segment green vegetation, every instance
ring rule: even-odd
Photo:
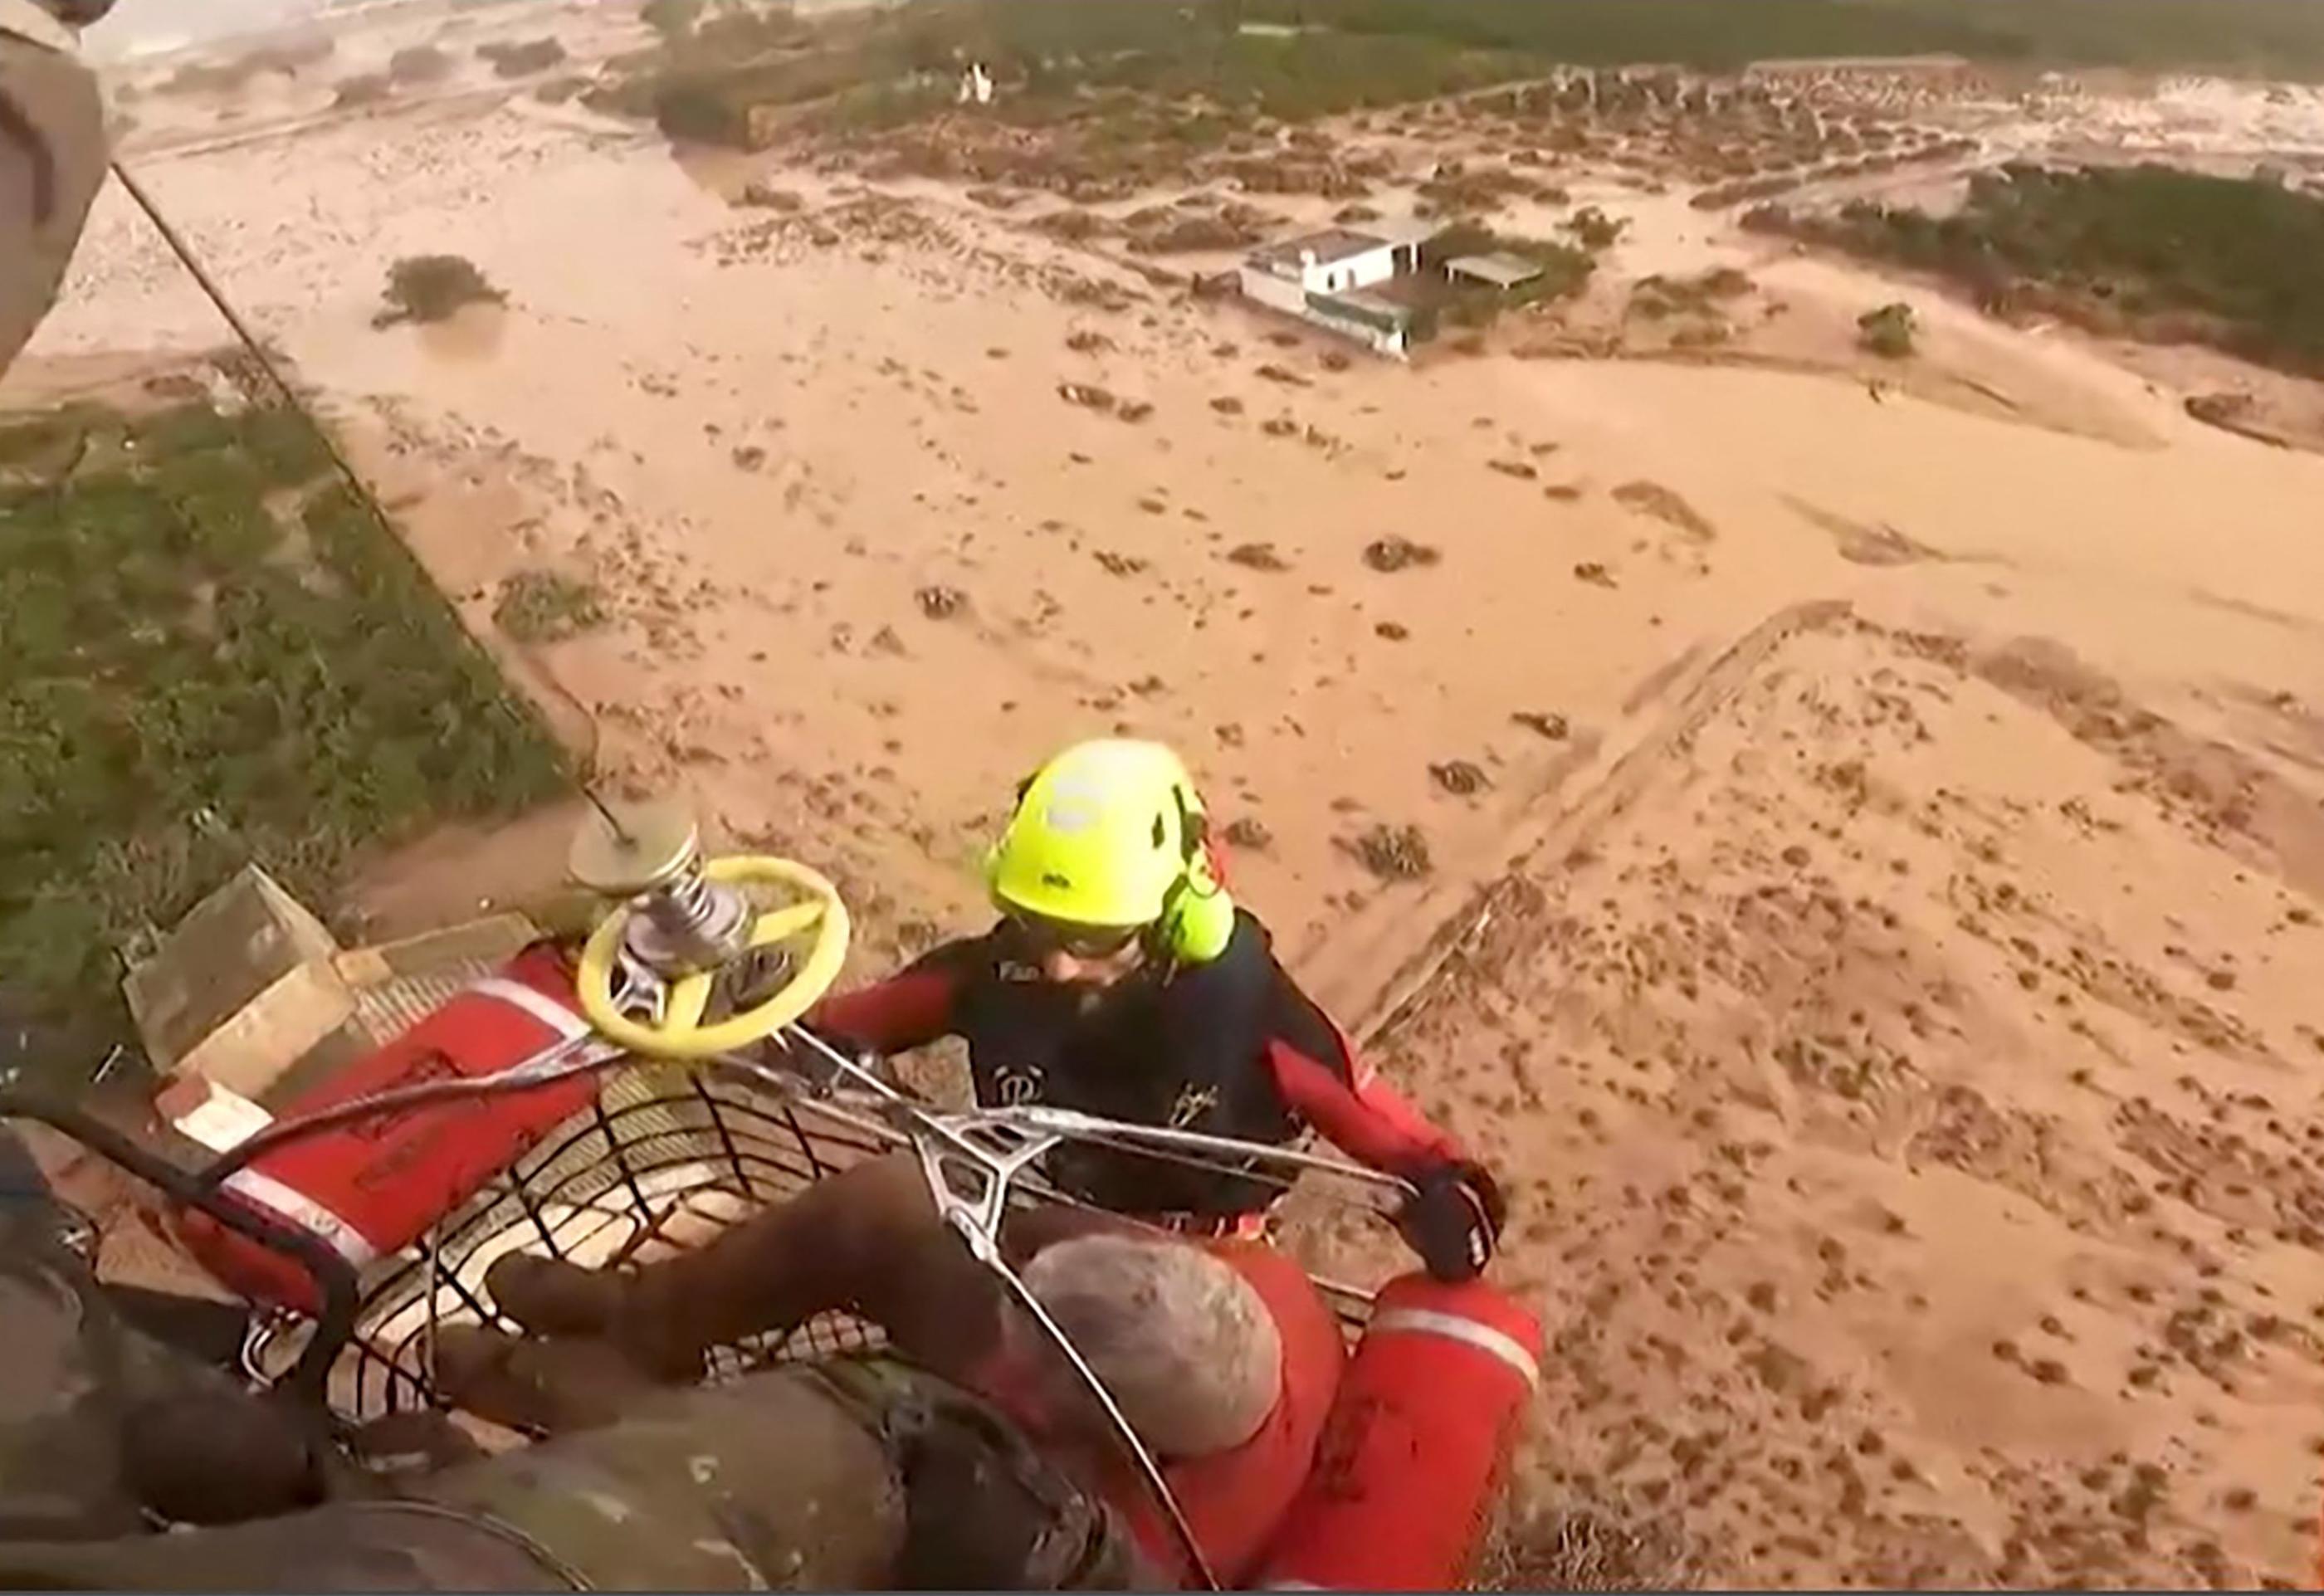
[[[714,84],[681,78],[660,85],[654,93],[650,108],[655,123],[661,132],[673,140],[750,147],[750,101],[722,91]]]
[[[496,77],[515,78],[549,69],[568,59],[562,44],[553,36],[521,42],[489,42],[479,47],[475,54],[493,67]]]
[[[383,297],[386,306],[374,318],[374,326],[385,327],[405,319],[424,324],[445,320],[468,304],[480,302],[501,303],[505,298],[468,259],[455,255],[429,255],[401,258],[391,266]]]
[[[337,83],[333,105],[338,107],[354,107],[381,103],[389,98],[392,86],[384,73],[353,74]]]
[[[427,83],[439,81],[450,76],[455,64],[451,57],[443,51],[433,46],[420,45],[396,51],[390,58],[386,72],[391,80],[399,83]]]
[[[951,78],[970,60],[983,63],[1004,90],[991,116],[1038,124],[1090,95],[1128,89],[1227,114],[1295,121],[1360,107],[1385,106],[1543,75],[1552,65],[1607,66],[1650,60],[1720,70],[1766,59],[1957,53],[1978,60],[2033,66],[2204,67],[2277,77],[2324,78],[2324,8],[2311,0],[934,0],[808,24],[784,7],[650,0],[642,12],[664,43],[620,65],[629,80],[602,91],[601,107],[660,117],[679,136],[739,143],[768,136],[750,117],[752,107],[816,105],[817,125],[843,130],[885,130],[953,104]]]
[[[1490,212],[1517,198],[1554,205],[1567,204],[1570,197],[1564,189],[1533,178],[1518,169],[1496,166],[1468,167],[1462,162],[1441,163],[1436,175],[1419,183],[1416,215],[1457,217],[1467,213]]]
[[[86,445],[86,438],[94,421],[106,414],[100,406],[73,404],[0,428],[0,475],[11,472],[55,472],[68,469]]]
[[[1671,350],[1701,350],[1724,346],[1737,331],[1728,308],[1754,291],[1750,277],[1735,269],[1722,267],[1683,276],[1649,275],[1632,284],[1625,309],[1625,318],[1652,327]]]
[[[294,77],[303,69],[328,60],[335,49],[334,42],[327,35],[286,42],[249,51],[228,61],[215,63],[195,60],[183,65],[158,88],[164,93],[196,92],[233,93],[261,74],[272,73]]]
[[[1445,229],[1422,247],[1421,259],[1438,300],[1428,308],[1431,319],[1475,329],[1489,326],[1508,309],[1572,296],[1585,289],[1595,269],[1595,258],[1586,251],[1558,243],[1499,233],[1475,223],[1458,223]],[[1509,289],[1449,281],[1441,272],[1444,263],[1465,256],[1494,254],[1512,255],[1541,267],[1540,275]]]
[[[1915,318],[1910,306],[1901,301],[1888,303],[1864,313],[1858,319],[1859,344],[1864,349],[1883,358],[1899,359],[1911,355],[1914,346]]]
[[[1536,69],[1534,58],[1429,39],[1329,32],[1261,36],[1238,32],[1231,8],[1211,0],[1188,9],[1160,0],[931,0],[888,13],[810,26],[782,12],[721,11],[684,29],[665,28],[662,51],[626,63],[628,81],[592,97],[598,108],[653,116],[675,136],[724,143],[750,142],[752,108],[820,103],[815,121],[823,127],[872,131],[899,125],[954,104],[953,81],[968,61],[982,62],[1005,88],[991,115],[1040,125],[1089,97],[1117,90],[1204,103],[1226,115],[1187,119],[1189,136],[1223,133],[1248,114],[1296,120],[1365,106],[1382,106],[1507,80]]]
[[[2065,317],[2103,333],[2163,341],[2200,341],[2295,374],[2324,377],[2324,200],[2261,180],[2224,179],[2159,167],[2052,170],[2020,164],[1973,177],[1966,205],[1946,217],[1859,202],[1831,217],[1794,218],[1777,209],[1754,216],[1752,223],[1940,274],[1968,288],[1987,308],[2000,313],[2036,311]]]
[[[1213,35],[1185,29],[1167,51],[1138,51],[1101,58],[1002,55],[1000,73],[1021,69],[1034,87],[1090,85],[1140,90],[1172,97],[1198,97],[1249,113],[1295,122],[1356,108],[1388,106],[1502,82],[1534,70],[1536,63],[1513,53],[1472,51],[1431,40],[1327,32],[1289,35]]]
[[[755,143],[752,112],[755,107],[788,106],[833,97],[857,87],[856,67],[844,57],[808,55],[784,59],[757,66],[722,69],[691,69],[669,74],[653,84],[650,110],[660,129],[674,139],[747,147]]]
[[[1663,60],[1718,70],[1766,59],[1948,52],[1989,61],[2065,66],[2212,67],[2273,77],[2324,78],[2324,9],[2304,0],[1210,0],[1213,10],[1232,10],[1242,18],[1522,53],[1583,66]]]
[[[601,595],[594,585],[550,570],[528,570],[516,573],[503,581],[492,615],[496,624],[510,639],[526,644],[564,640],[603,624],[606,618]]]
[[[1595,253],[1609,247],[1619,239],[1628,225],[1628,219],[1609,217],[1597,207],[1583,207],[1562,225],[1583,249]]]
[[[1747,274],[1731,267],[1717,267],[1690,276],[1670,277],[1654,273],[1637,281],[1631,288],[1626,314],[1649,320],[1665,320],[1674,317],[1718,315],[1721,305],[1749,293],[1755,285]]]
[[[0,522],[8,526],[9,558],[0,566],[0,965],[15,994],[46,1015],[101,1013],[122,1028],[115,950],[176,918],[241,865],[255,859],[309,901],[325,901],[361,850],[449,816],[507,811],[556,796],[566,785],[564,755],[517,703],[403,546],[331,472],[323,442],[296,412],[265,407],[226,415],[198,402],[133,419],[88,405],[0,426]]]
[[[1584,288],[1594,269],[1595,262],[1590,252],[1555,242],[1499,232],[1474,222],[1462,222],[1445,228],[1422,246],[1421,258],[1425,266],[1438,267],[1447,261],[1471,255],[1501,254],[1526,260],[1542,268],[1544,275],[1506,297],[1562,297]]]
[[[819,35],[782,7],[763,11],[733,5],[708,14],[697,0],[654,0],[642,14],[662,36],[662,48],[617,61],[612,78],[585,96],[591,107],[619,115],[650,116],[673,139],[743,146],[751,143],[752,106],[786,105],[832,96],[887,76],[887,68],[872,68],[859,60],[853,41],[861,29],[839,27],[822,36],[830,49],[819,51],[801,48]]]
[[[237,91],[258,74],[259,69],[244,60],[221,63],[189,62],[159,85],[157,91],[165,94],[226,94]]]

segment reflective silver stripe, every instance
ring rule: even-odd
[[[1538,1389],[1540,1375],[1537,1361],[1516,1339],[1489,1325],[1435,1310],[1399,1307],[1378,1313],[1371,1319],[1368,1333],[1376,1334],[1385,1331],[1407,1331],[1438,1335],[1465,1342],[1490,1353],[1520,1373],[1530,1387]]]
[[[372,1242],[351,1223],[314,1199],[257,1169],[246,1167],[227,1176],[224,1188],[268,1209],[308,1231],[327,1243],[352,1266],[361,1269],[374,1260],[378,1253]]]
[[[488,977],[474,983],[467,991],[499,1000],[526,1011],[569,1041],[587,1035],[590,1029],[586,1020],[540,992],[521,983],[501,977]]]

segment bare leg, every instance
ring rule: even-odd
[[[1001,1286],[939,1219],[915,1156],[899,1152],[862,1162],[726,1231],[703,1248],[628,1273],[595,1270],[535,1255],[512,1254],[494,1263],[484,1282],[497,1305],[540,1339],[521,1341],[490,1331],[447,1333],[438,1344],[438,1379],[448,1399],[481,1416],[551,1432],[610,1423],[651,1382],[688,1385],[701,1379],[709,1349],[757,1334],[783,1335],[822,1311],[845,1310],[881,1326],[898,1352],[955,1383],[969,1384],[1003,1345],[1006,1299]],[[1002,1239],[1007,1256],[1019,1266],[1051,1242],[1129,1222],[1065,1207],[1012,1212]]]
[[[707,1349],[760,1333],[786,1333],[821,1311],[845,1309],[881,1325],[899,1350],[942,1375],[963,1375],[994,1351],[1001,1331],[1001,1296],[997,1285],[939,1220],[914,1157],[892,1153],[855,1166],[727,1231],[700,1249],[621,1277],[518,1254],[497,1262],[485,1281],[497,1304],[529,1328],[558,1336],[602,1334],[657,1379],[676,1382],[698,1379]]]

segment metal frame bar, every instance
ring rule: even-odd
[[[329,1371],[353,1334],[358,1303],[358,1281],[355,1269],[323,1241],[244,1204],[226,1199],[208,1177],[190,1173],[81,1109],[19,1086],[0,1091],[0,1119],[27,1119],[42,1123],[74,1139],[179,1203],[199,1211],[226,1229],[259,1245],[289,1255],[306,1269],[321,1296],[313,1335],[282,1383],[301,1396],[326,1403]]]
[[[921,1170],[944,1224],[961,1238],[973,1258],[999,1278],[1011,1299],[1035,1321],[1097,1402],[1145,1486],[1165,1513],[1204,1589],[1220,1590],[1218,1578],[1154,1455],[1119,1406],[1109,1388],[1004,1258],[999,1241],[1011,1180],[1064,1140],[1060,1134],[1026,1129],[982,1114],[940,1114],[914,1111],[914,1146]],[[970,1173],[978,1189],[963,1192],[954,1176]]]

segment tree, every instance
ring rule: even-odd
[[[1860,346],[1874,355],[1891,359],[1906,357],[1913,353],[1916,320],[1910,306],[1902,302],[1892,302],[1862,314],[1858,320]]]
[[[467,303],[504,301],[505,295],[491,284],[471,261],[457,255],[425,255],[401,258],[391,266],[383,297],[387,306],[374,319],[374,326],[386,326],[403,320],[428,323],[447,319]]]
[[[1594,206],[1583,208],[1563,224],[1565,230],[1572,235],[1583,248],[1593,253],[1609,247],[1618,241],[1629,226],[1627,218],[1612,218]]]

